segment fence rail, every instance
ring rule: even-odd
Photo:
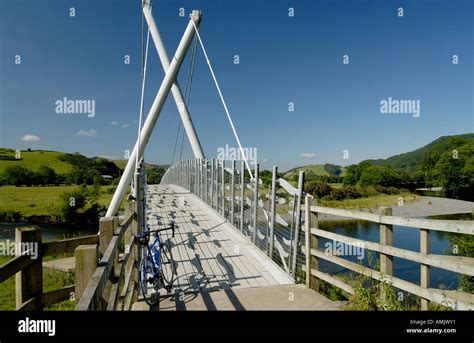
[[[16,245],[22,249],[17,253],[18,255],[0,266],[0,284],[15,275],[15,285],[16,310],[41,310],[54,304],[74,298],[75,284],[46,292],[43,292],[43,258],[49,256],[71,253],[79,246],[85,244],[98,244],[99,240],[99,235],[93,235],[50,242],[42,243],[42,238],[41,229],[35,226],[16,228]],[[35,259],[27,252],[35,243],[38,254]]]
[[[307,277],[306,282],[307,287],[319,290],[319,280],[322,280],[340,288],[350,294],[354,294],[354,288],[335,276],[319,271],[320,258],[352,271],[389,284],[394,287],[420,297],[422,310],[427,310],[431,301],[459,310],[474,310],[474,295],[466,292],[430,288],[430,267],[436,267],[474,277],[474,258],[457,256],[450,256],[431,254],[429,240],[431,231],[440,231],[470,235],[474,235],[474,223],[470,221],[458,221],[436,220],[392,216],[391,208],[381,208],[378,214],[323,207],[310,204],[315,201],[306,196],[305,203],[305,222],[304,226],[306,259],[305,268]],[[318,213],[329,214],[380,223],[380,243],[371,242],[334,233],[319,229],[318,224]],[[354,246],[360,245],[365,249],[380,253],[380,270],[375,270],[347,260],[332,253],[319,248],[319,238],[323,238]],[[418,229],[420,233],[420,252],[393,247],[393,224]],[[393,256],[420,263],[420,286],[393,276]]]

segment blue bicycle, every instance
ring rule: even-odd
[[[139,284],[141,292],[147,304],[151,306],[155,305],[159,299],[159,289],[164,288],[169,295],[173,287],[173,283],[176,276],[176,268],[171,251],[170,240],[163,242],[160,237],[159,232],[170,230],[172,231],[172,238],[174,238],[175,226],[172,222],[171,226],[160,229],[150,230],[136,235],[137,240],[141,245],[146,246],[146,255],[141,259],[139,269]],[[150,236],[156,237],[150,244]]]

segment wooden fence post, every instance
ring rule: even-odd
[[[31,310],[42,310],[42,305],[41,298],[43,291],[42,262],[41,251],[42,233],[40,228],[33,226],[16,228],[15,235],[17,247],[20,247],[21,251],[16,252],[17,255],[21,254],[30,255],[30,258],[35,259],[32,264],[18,272],[15,277],[16,288],[16,305],[17,309],[24,305],[27,301],[31,300],[31,304],[27,305],[24,309]]]
[[[380,244],[388,246],[393,246],[393,229],[392,225],[380,224]],[[392,276],[393,274],[393,257],[384,253],[380,253],[380,271],[383,275]],[[388,207],[380,207],[379,212],[381,216],[391,216],[393,212],[392,208]],[[386,301],[386,295],[384,291],[383,285],[381,283],[380,288],[380,296],[382,301]]]
[[[430,254],[430,239],[429,230],[425,229],[420,229],[420,253],[426,255]],[[420,264],[420,276],[421,278],[420,282],[420,286],[424,288],[430,288],[430,266],[425,264]],[[430,300],[421,298],[421,310],[429,310]]]
[[[318,229],[318,212],[311,212],[311,205],[317,205],[317,201],[307,196],[305,198],[305,235],[306,257],[306,287],[314,290],[319,292],[320,283],[318,278],[314,277],[311,272],[312,269],[319,270],[319,258],[312,255],[311,250],[313,248],[318,249],[319,244],[317,236],[311,233],[312,228]]]
[[[106,250],[118,226],[118,217],[101,217],[99,223],[99,249],[100,257],[102,257]],[[114,278],[118,273],[118,267],[119,257],[117,253],[114,263],[113,274]]]
[[[99,255],[98,245],[79,245],[75,250],[75,300],[77,305],[80,299],[86,288],[94,273],[97,268],[97,264]]]
[[[131,256],[128,258],[132,258],[134,262],[133,273],[133,284],[134,282],[133,290],[132,303],[137,302],[138,300],[139,271],[138,271],[141,255],[141,251],[140,246],[135,246],[137,247],[130,246]],[[134,213],[134,216],[126,235],[126,243],[131,241],[133,245],[132,237],[135,236],[139,232],[146,230],[145,228],[139,228],[140,223],[138,221],[137,210],[138,210],[136,202],[127,202],[125,205],[126,213]]]

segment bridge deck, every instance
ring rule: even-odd
[[[205,295],[212,293],[217,303],[223,304],[219,297],[226,295],[229,299],[229,292],[242,298],[243,303],[249,302],[253,304],[258,304],[258,299],[267,296],[267,305],[263,304],[264,309],[268,307],[269,295],[288,291],[278,286],[295,287],[292,281],[278,266],[212,209],[200,199],[182,187],[171,185],[152,185],[147,188],[147,217],[148,223],[152,229],[159,226],[168,224],[173,220],[177,226],[175,237],[172,241],[173,256],[177,267],[177,277],[174,294],[184,293],[182,297],[184,302],[193,301],[190,309],[209,309],[209,303],[205,300],[213,298]],[[338,309],[340,305],[332,302],[315,292],[306,289],[319,300],[313,303],[313,309],[316,305],[322,309]],[[178,309],[183,306],[175,303],[174,296],[162,302],[162,306],[174,309]],[[134,309],[146,309],[145,302],[136,303]],[[255,289],[256,293],[250,293],[239,289]],[[262,287],[271,287],[272,292],[265,292]],[[222,305],[225,310],[232,305]]]

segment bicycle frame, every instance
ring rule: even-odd
[[[153,277],[158,279],[159,275],[159,271],[161,267],[160,257],[161,251],[161,244],[162,244],[159,233],[158,235],[157,233],[156,238],[152,244],[147,244],[147,257],[151,257],[150,258],[152,262]]]

